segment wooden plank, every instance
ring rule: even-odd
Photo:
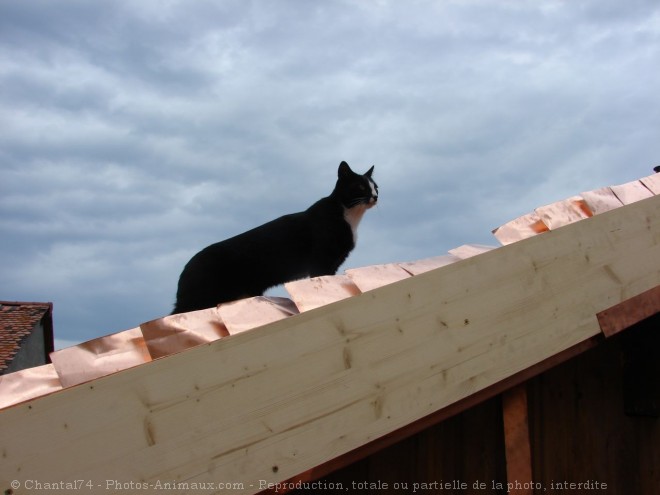
[[[548,489],[545,493],[558,495],[579,494],[622,494],[657,495],[660,484],[660,428],[657,419],[627,417],[623,409],[626,390],[622,375],[625,360],[622,343],[639,330],[642,337],[650,337],[659,327],[657,320],[654,325],[626,330],[616,341],[603,339],[598,347],[567,363],[545,373],[539,379],[531,380],[527,387],[529,405],[534,481]],[[591,489],[572,490],[565,482],[592,480]],[[536,494],[545,492],[537,489]]]
[[[598,321],[605,336],[610,337],[631,326],[639,322],[660,312],[660,285],[619,303],[597,314]]]
[[[316,309],[52,394],[0,412],[0,488],[16,479],[115,480],[152,483],[171,479],[191,483],[236,483],[234,493],[254,493],[269,483],[285,480],[469,397],[599,334],[598,312],[660,284],[660,238],[660,198],[654,197],[604,214]],[[110,487],[103,494],[121,491]]]
[[[528,419],[527,395],[525,385],[520,385],[502,394],[502,399],[507,475],[508,486],[512,487],[508,492],[519,495],[531,495],[533,491],[533,481]]]
[[[504,393],[511,388],[521,385],[530,379],[571,359],[600,344],[603,340],[602,336],[598,335],[550,357],[530,367],[444,408],[388,434],[378,438],[349,452],[287,480],[287,484],[292,485],[299,481],[305,482],[319,479],[390,446],[431,427],[498,395]],[[288,491],[280,489],[277,493],[285,493]],[[262,493],[276,493],[271,490],[267,490]]]

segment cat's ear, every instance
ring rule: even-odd
[[[369,178],[371,178],[375,166],[371,165],[373,166],[363,175]]]
[[[342,161],[339,166],[338,172],[338,176],[339,178],[346,177],[352,174],[353,174],[353,172],[349,166],[345,161]]]

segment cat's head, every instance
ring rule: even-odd
[[[374,167],[373,165],[365,174],[358,174],[352,171],[348,164],[344,160],[339,164],[338,175],[338,179],[333,193],[345,208],[352,208],[359,205],[363,205],[367,208],[374,206],[378,199],[378,187],[372,178]]]

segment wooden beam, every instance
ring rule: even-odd
[[[24,403],[0,411],[0,490],[10,489],[11,480],[55,480],[66,482],[83,479],[154,484],[165,483],[230,483],[234,493],[253,493],[319,465],[472,396],[601,333],[595,314],[660,284],[660,238],[660,197],[655,197],[313,310]],[[122,492],[121,487],[110,485],[102,493]]]
[[[528,408],[526,386],[522,384],[502,394],[502,400],[505,448],[508,486],[512,487],[507,492],[517,495],[531,495],[533,491],[533,484],[532,465],[528,421]]]
[[[660,285],[632,297],[598,313],[597,317],[601,328],[606,337],[610,337],[635,324],[660,312]]]
[[[573,346],[478,392],[452,404],[432,414],[376,439],[349,452],[286,480],[285,486],[294,486],[299,481],[306,482],[320,479],[335,471],[346,467],[375,453],[452,417],[498,395],[506,393],[509,389],[520,386],[528,380],[573,358],[600,344],[604,339],[600,334]],[[290,491],[280,488],[277,492],[265,489],[262,493],[282,494]]]

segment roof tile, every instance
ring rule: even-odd
[[[23,342],[30,334],[36,325],[44,316],[48,312],[52,310],[52,303],[40,303],[12,302],[0,301],[0,374],[8,367],[19,350]]]

